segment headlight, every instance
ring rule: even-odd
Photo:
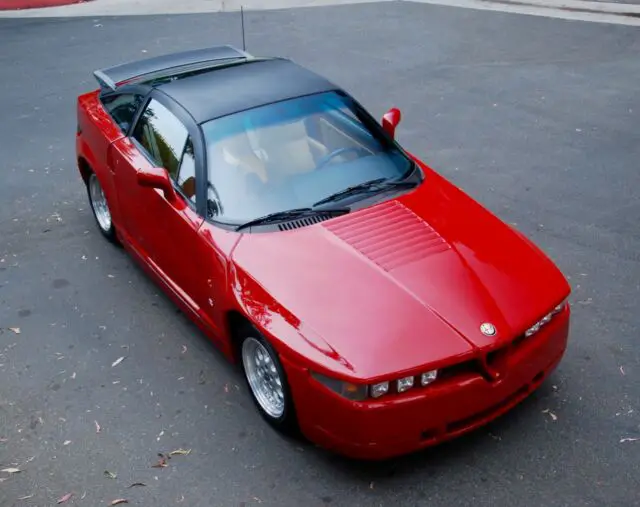
[[[375,398],[377,398],[385,394],[389,391],[389,382],[384,381],[386,382],[382,382],[375,384],[371,385],[370,392],[371,396]]]
[[[415,377],[412,376],[403,378],[397,380],[397,391],[400,393],[406,391],[412,387],[413,387],[414,383],[414,378]]]
[[[368,392],[367,385],[361,385],[330,378],[320,374],[313,372],[311,374],[315,379],[326,387],[347,399],[354,401],[362,401],[366,399]]]
[[[405,392],[419,384],[424,387],[436,380],[438,372],[438,370],[431,370],[416,376],[409,376],[390,381],[379,382],[368,386],[363,384],[357,384],[336,379],[331,378],[315,372],[311,372],[312,377],[326,387],[345,398],[354,401],[363,401],[369,397],[374,398],[378,398],[391,392],[396,393],[401,393]]]
[[[432,370],[421,374],[421,386],[425,386],[436,380],[437,376],[438,370]]]
[[[567,303],[567,300],[565,300],[556,306],[552,312],[553,316],[554,315],[561,312],[563,310]]]
[[[525,332],[525,336],[529,337],[541,330],[539,329],[551,321],[554,316],[562,311],[565,307],[567,303],[567,300],[564,301],[558,305],[550,312],[528,329]]]

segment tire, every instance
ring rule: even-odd
[[[93,215],[99,230],[106,239],[112,243],[117,244],[119,243],[117,238],[115,226],[113,225],[110,208],[100,183],[95,173],[91,171],[86,183],[87,191],[90,204]]]
[[[246,324],[239,329],[238,335],[240,364],[248,388],[253,401],[262,417],[274,428],[285,435],[292,436],[297,435],[298,426],[294,405],[286,375],[276,351],[264,337],[252,325]]]

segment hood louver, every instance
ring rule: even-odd
[[[324,226],[335,235],[387,271],[421,260],[428,256],[450,250],[450,246],[431,226],[416,215],[409,209],[396,201],[389,202],[339,218]]]

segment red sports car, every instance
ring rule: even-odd
[[[281,431],[299,431],[313,442],[351,457],[380,459],[411,452],[465,433],[503,414],[534,391],[560,362],[567,345],[570,315],[567,299],[571,290],[564,276],[541,250],[399,145],[393,137],[401,112],[391,108],[379,124],[353,97],[330,81],[284,58],[255,58],[228,45],[131,62],[94,73],[101,88],[78,97],[77,161],[99,229],[105,237],[124,246],[230,360],[239,362],[258,410],[268,422]]]

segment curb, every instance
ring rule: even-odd
[[[62,6],[67,5],[86,2],[92,0],[0,0],[0,11],[10,11],[12,10],[17,11],[27,9],[42,8]]]

